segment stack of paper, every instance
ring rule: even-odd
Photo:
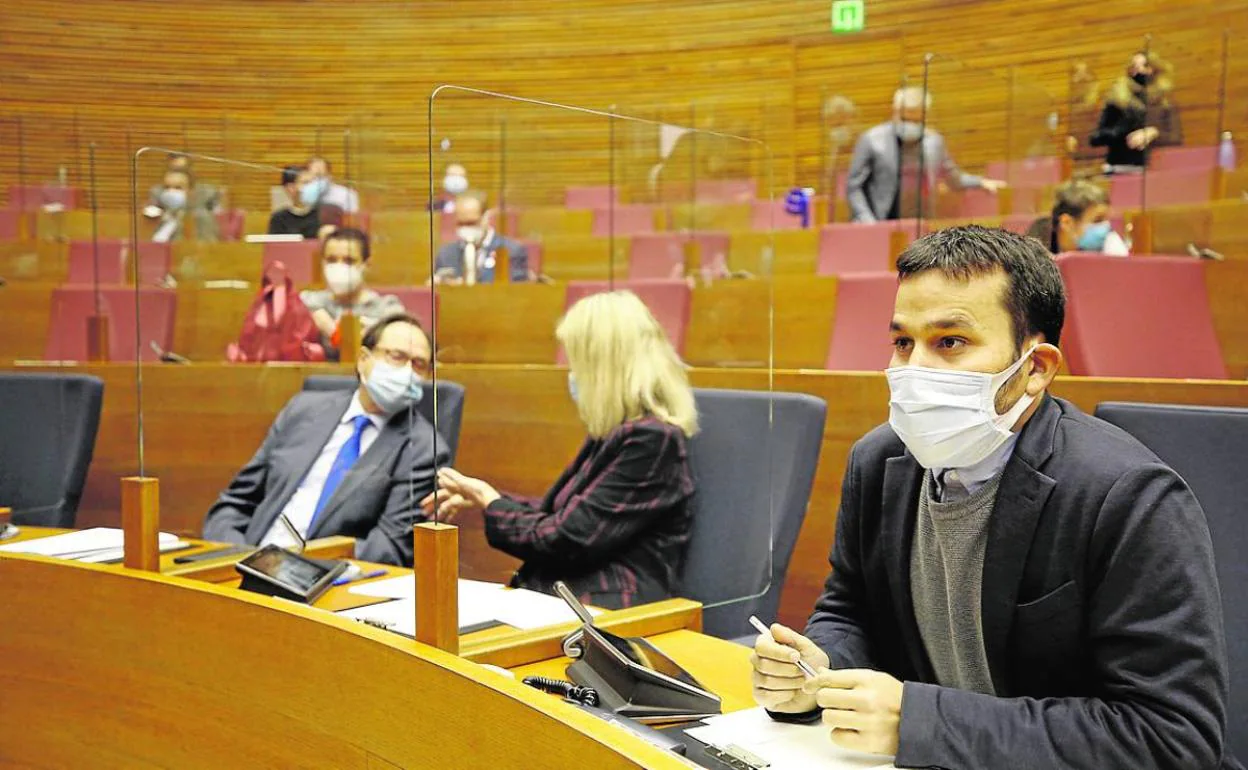
[[[99,563],[123,559],[124,552],[124,532],[115,528],[92,528],[0,546],[0,553],[19,553],[39,555],[91,563]],[[175,535],[162,532],[159,536],[159,550],[163,552],[177,549],[187,545]]]
[[[499,584],[460,579],[459,584],[459,625],[461,629],[485,622],[495,621],[523,630],[577,621],[576,615],[561,599],[525,589],[509,589]],[[402,621],[404,629],[414,622],[415,579],[409,575],[375,581],[352,587],[349,592],[358,595],[399,600],[378,605],[339,612],[342,616],[361,618],[366,617],[385,623]],[[600,614],[600,610],[590,608],[591,613]],[[393,629],[405,634],[398,625]]]
[[[890,757],[858,753],[839,748],[831,741],[830,730],[820,724],[802,725],[777,722],[771,719],[761,707],[708,718],[704,726],[686,730],[687,734],[701,742],[722,749],[733,747],[743,749],[768,763],[769,770],[841,770],[890,769],[894,767]]]

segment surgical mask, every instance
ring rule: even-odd
[[[914,142],[918,141],[922,138],[924,131],[923,124],[911,121],[895,121],[894,125],[897,135],[905,142]]]
[[[579,395],[575,375],[569,370],[568,377],[568,387],[569,393],[573,401],[579,404]]]
[[[388,415],[417,404],[423,399],[423,391],[419,379],[409,366],[394,366],[375,354],[370,353],[374,359],[373,367],[364,384],[367,391],[374,403]]]
[[[1036,398],[1026,393],[1004,414],[997,414],[995,402],[999,390],[1022,366],[1035,350],[1034,346],[1004,371],[995,374],[906,366],[887,369],[886,374],[890,389],[890,426],[924,468],[965,468],[979,463],[1002,445],[1012,434],[1012,427]]]
[[[468,189],[468,182],[465,175],[449,174],[444,177],[443,182],[445,191],[456,196],[464,192]]]
[[[180,189],[166,188],[159,193],[158,199],[162,207],[167,210],[179,210],[185,208],[187,201],[187,191]]]
[[[326,283],[333,294],[340,296],[349,294],[357,290],[363,283],[363,268],[358,265],[349,265],[341,263],[332,263],[324,265],[323,272]]]
[[[1113,228],[1109,220],[1086,225],[1077,242],[1077,250],[1088,252],[1098,252],[1102,251],[1107,238]]]
[[[317,205],[327,188],[327,180],[322,178],[308,182],[300,186],[300,203],[306,207],[312,207]]]
[[[478,244],[484,236],[484,229],[479,225],[462,225],[457,228],[456,232],[459,239],[467,243]]]

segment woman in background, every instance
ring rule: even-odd
[[[575,458],[540,502],[503,495],[488,484],[445,467],[438,473],[439,492],[421,501],[424,511],[445,520],[466,512],[482,512],[489,544],[524,561],[510,585],[551,593],[556,580],[563,580],[585,603],[607,608],[618,608],[670,598],[676,589],[692,525],[690,501],[694,491],[686,442],[698,429],[693,395],[683,366],[660,325],[634,293],[621,291],[590,296],[573,305],[555,331],[569,361],[569,389],[589,436]]]
[[[1173,72],[1172,66],[1154,52],[1137,52],[1132,56],[1125,74],[1116,81],[1110,90],[1097,127],[1088,139],[1091,146],[1107,148],[1105,163],[1107,173],[1138,170],[1145,167],[1152,147],[1183,144],[1178,107],[1172,102]]]
[[[1027,234],[1044,242],[1053,254],[1068,252],[1096,252],[1114,256],[1127,256],[1130,250],[1122,237],[1112,229],[1106,193],[1096,185],[1084,180],[1074,180],[1056,188],[1056,199],[1050,215],[1037,220]]]

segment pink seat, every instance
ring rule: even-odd
[[[131,251],[127,240],[116,238],[99,238],[99,255],[100,259],[98,280],[101,285],[114,285],[131,283],[133,269],[129,262]],[[146,241],[139,243],[139,278],[141,285],[149,286],[160,283],[169,274],[172,260],[171,244]],[[68,254],[68,271],[67,284],[94,284],[96,280],[95,256],[96,250],[91,240],[75,240],[70,242]]]
[[[304,287],[314,282],[319,272],[319,259],[320,243],[316,240],[310,239],[296,242],[264,243],[263,247],[262,261],[257,270],[257,275],[270,261],[279,260],[286,265],[289,277],[297,287]]]
[[[911,219],[868,224],[854,223],[842,223],[827,225],[820,229],[818,275],[842,275],[867,272],[885,272],[889,270],[889,257],[891,233],[899,229],[904,233],[907,243],[914,238],[915,221]]]
[[[1170,205],[1207,202],[1210,198],[1212,182],[1212,168],[1194,170],[1150,171],[1145,174],[1118,174],[1111,177],[1110,204],[1117,208],[1139,208],[1141,204],[1141,187],[1145,195],[1143,206],[1149,208]]]
[[[1056,184],[1061,181],[1061,161],[1055,157],[1036,157],[1012,161],[1008,163],[1001,161],[987,163],[984,176],[994,179],[1005,181],[1012,187],[1043,187]]]
[[[44,356],[46,360],[87,360],[87,319],[95,313],[97,288],[87,285],[64,285],[52,291],[51,312]],[[138,289],[139,319],[141,323],[138,358],[144,361],[157,361],[158,356],[149,343],[154,342],[165,351],[172,348],[177,296],[174,290],[145,287]],[[114,286],[98,288],[102,312],[109,317],[109,360],[115,362],[136,361],[136,288]]]
[[[896,274],[891,272],[849,274],[838,279],[835,315],[825,368],[832,370],[881,371],[888,366],[892,353],[890,327],[898,282]]]
[[[0,239],[16,239],[20,237],[20,224],[23,213],[20,209],[14,208],[8,209],[0,209]]]
[[[83,189],[71,187],[63,187],[55,184],[35,185],[9,185],[8,208],[26,211],[37,210],[48,204],[59,204],[68,209],[82,208],[86,199]]]
[[[647,306],[667,335],[678,353],[683,355],[686,331],[689,320],[691,301],[691,289],[686,281],[678,279],[659,279],[631,280],[623,281],[576,281],[568,283],[565,296],[565,308],[570,308],[582,298],[607,291],[622,290],[632,291]],[[561,348],[557,361],[561,364],[566,364],[566,358]]]
[[[680,233],[653,233],[633,236],[630,243],[629,280],[680,278],[685,274],[685,244],[691,239],[691,235]],[[727,233],[705,232],[692,235],[692,239],[699,244],[701,266],[726,265],[730,237]]]
[[[606,237],[610,235],[613,227],[615,236],[625,236],[654,232],[655,210],[653,206],[642,204],[617,205],[613,208],[593,209],[592,235],[599,237]]]
[[[1159,148],[1152,153],[1149,162],[1149,171],[1164,171],[1187,170],[1191,171],[1210,170],[1216,165],[1217,155],[1217,146],[1196,146],[1194,147],[1167,147]]]
[[[777,230],[797,230],[802,229],[802,222],[800,217],[788,213],[785,209],[785,203],[782,199],[773,201],[753,201],[752,206],[752,215],[751,228],[758,231]],[[812,211],[810,220],[814,221],[814,212]],[[815,204],[813,200],[811,204],[813,209]]]
[[[1213,325],[1202,261],[1181,257],[1124,258],[1085,254],[1063,254],[1056,257],[1069,297],[1061,345],[1071,374],[1093,376],[1223,379],[1228,375]]]
[[[426,332],[430,332],[433,327],[434,320],[437,315],[440,303],[439,295],[433,292],[430,287],[417,287],[373,286],[372,289],[382,295],[392,294],[398,298],[408,313],[416,317],[421,323]]]
[[[726,179],[724,180],[700,180],[696,182],[695,189],[696,198],[698,203],[743,203],[753,201],[757,196],[757,182],[752,179]]]
[[[998,217],[1000,210],[1000,203],[996,194],[980,188],[971,188],[961,190],[953,194],[960,195],[959,216],[972,218]]]
[[[565,208],[572,209],[605,209],[615,205],[620,205],[619,189],[609,186],[572,186],[565,189]]]
[[[215,215],[218,226],[218,238],[223,241],[238,241],[242,239],[245,227],[245,211],[241,209],[231,209]]]

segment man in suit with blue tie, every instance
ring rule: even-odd
[[[209,540],[253,545],[290,544],[291,539],[278,517],[283,513],[305,539],[343,534],[357,539],[355,555],[362,560],[411,566],[413,558],[412,526],[423,518],[416,503],[434,490],[435,468],[450,464],[445,440],[435,440],[434,427],[413,408],[421,396],[420,379],[428,373],[431,357],[430,343],[416,318],[401,314],[384,317],[364,334],[357,370],[361,385],[354,391],[300,392],[282,409],[257,453],[238,473],[207,514],[203,536]]]

